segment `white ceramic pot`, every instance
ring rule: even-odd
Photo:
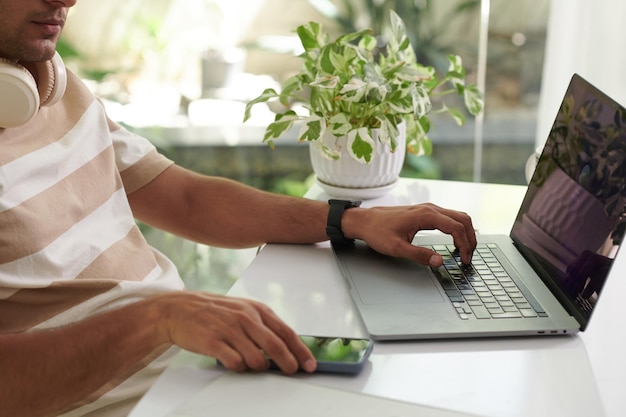
[[[337,160],[331,160],[322,155],[315,143],[310,145],[310,151],[311,163],[318,182],[331,196],[340,197],[374,198],[383,195],[391,189],[397,181],[404,163],[406,151],[406,125],[404,121],[398,128],[400,137],[396,138],[397,146],[393,153],[388,145],[383,145],[378,139],[378,132],[373,129],[372,136],[376,144],[371,163],[367,164],[356,161],[349,155],[346,149],[346,137],[333,137],[328,131],[323,139],[324,143],[341,151],[341,157]]]

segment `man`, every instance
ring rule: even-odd
[[[29,120],[17,126],[0,128],[0,366],[3,376],[0,386],[0,416],[79,415],[125,415],[166,364],[174,346],[219,359],[228,368],[236,371],[268,369],[267,352],[285,373],[315,370],[315,360],[290,328],[267,307],[254,301],[184,290],[173,264],[148,246],[135,225],[134,218],[201,243],[229,247],[251,247],[267,242],[307,244],[326,240],[327,203],[271,194],[225,179],[202,176],[182,169],[158,154],[150,142],[129,133],[106,117],[103,108],[72,73],[67,73],[67,86],[58,102],[38,108]],[[467,263],[476,244],[472,223],[466,214],[426,204],[415,206],[345,210],[340,222],[344,237],[363,239],[379,252],[437,266],[443,261],[435,252],[409,244],[416,231],[435,228],[451,235]],[[33,74],[40,90],[45,70],[36,63],[50,63],[69,9],[77,0],[0,0],[0,71],[10,72],[15,67]],[[59,83],[62,74],[54,74],[51,87]],[[43,91],[41,99],[45,101],[50,92]],[[0,84],[0,101],[5,95]]]

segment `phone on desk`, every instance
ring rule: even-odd
[[[299,336],[313,354],[317,362],[317,367],[316,372],[357,374],[362,370],[373,348],[373,343],[371,339],[351,338],[347,338],[320,336],[312,336],[303,335]],[[271,367],[276,369],[276,367],[270,358]]]

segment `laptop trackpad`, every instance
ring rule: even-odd
[[[434,278],[427,268],[410,260],[393,258],[382,255],[367,247],[357,244],[356,248],[338,254],[339,261],[348,269],[352,284],[364,304],[417,304],[441,302],[446,301],[434,282]]]

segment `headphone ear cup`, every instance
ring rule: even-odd
[[[65,66],[59,54],[56,52],[50,61],[33,63],[29,68],[8,60],[0,58],[0,128],[7,128],[19,126],[31,120],[36,114],[40,106],[50,106],[56,103],[63,97],[67,84],[67,74]]]
[[[40,105],[40,97],[36,82],[32,74],[24,67],[11,61],[0,58],[0,127],[7,128],[19,126],[27,122],[34,117],[38,110]]]

